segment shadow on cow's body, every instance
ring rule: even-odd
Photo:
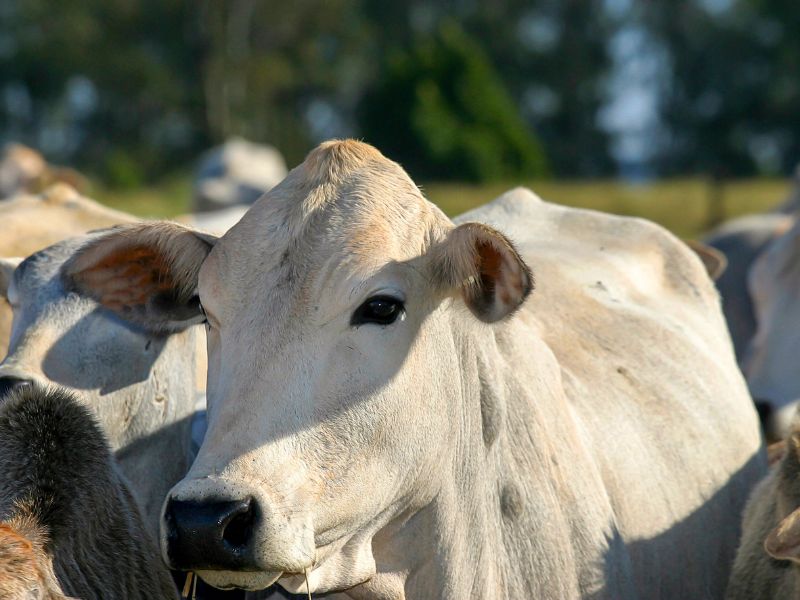
[[[46,351],[42,363],[42,370],[47,378],[58,384],[85,391],[96,390],[102,396],[112,394],[130,386],[147,382],[154,374],[154,367],[170,341],[167,335],[155,335],[125,321],[111,312],[96,306],[91,312],[82,316],[57,337]],[[91,370],[75,368],[83,363],[96,364],[98,355],[102,357],[103,365]],[[104,333],[112,328],[117,335],[111,337]],[[112,369],[110,365],[124,365],[125,369]],[[138,345],[139,352],[130,351]],[[160,401],[168,400],[161,396]],[[120,338],[129,338],[121,342]]]
[[[726,530],[731,526],[728,516],[744,512],[741,503],[731,503],[731,499],[747,495],[753,488],[753,482],[763,474],[763,457],[759,455],[752,458],[736,472],[724,486],[708,499],[695,511],[663,532],[651,538],[635,540],[625,543],[617,531],[608,545],[613,548],[624,547],[628,556],[639,556],[655,573],[661,571],[661,565],[666,561],[675,565],[663,579],[654,579],[648,586],[659,598],[721,598],[726,585],[708,590],[702,597],[674,593],[682,588],[681,579],[703,578],[706,574],[701,571],[706,565],[693,559],[691,554],[683,552],[684,548],[702,544],[702,538],[712,535],[724,534],[728,541],[720,560],[730,564],[730,551],[735,551],[740,537],[740,528]],[[604,569],[609,575],[616,570],[614,563],[620,556],[616,553],[608,553],[604,559]],[[593,600],[600,600],[610,597],[604,588],[589,596]],[[631,590],[628,596],[645,598]],[[670,549],[671,555],[662,553],[665,548]]]

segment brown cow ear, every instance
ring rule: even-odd
[[[725,271],[728,265],[728,260],[724,253],[717,249],[704,243],[693,240],[685,240],[685,242],[695,253],[699,257],[705,268],[709,276],[713,281],[717,281]]]
[[[121,226],[102,232],[77,251],[63,266],[61,276],[67,289],[89,297],[120,316],[151,331],[160,332],[179,331],[204,319],[197,295],[197,281],[200,268],[218,238],[174,223],[163,222]]]
[[[800,563],[800,509],[797,509],[779,523],[770,533],[767,537],[764,543],[764,547],[767,553],[774,558],[780,560],[789,560]]]
[[[444,241],[432,250],[433,254],[434,278],[442,285],[450,289],[460,289],[465,303],[476,317],[485,322],[496,322],[513,313],[523,302],[533,289],[534,285],[533,275],[511,242],[502,234],[490,227],[477,223],[465,223],[451,230]]]
[[[8,288],[13,278],[16,268],[23,259],[21,258],[0,258],[0,296],[6,297],[7,295]]]

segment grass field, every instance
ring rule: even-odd
[[[696,237],[716,222],[746,213],[764,211],[780,203],[789,195],[790,181],[781,179],[757,179],[732,181],[714,188],[706,179],[695,178],[666,180],[640,184],[631,184],[610,180],[588,181],[544,181],[522,182],[544,199],[567,205],[588,208],[619,214],[644,217],[660,223],[682,237]],[[129,191],[114,191],[96,187],[90,193],[94,198],[112,207],[146,217],[167,218],[190,211],[191,182],[187,176],[170,178],[156,186]],[[425,195],[452,216],[483,204],[520,183],[477,185],[445,183],[430,183],[422,186]]]

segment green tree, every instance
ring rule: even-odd
[[[755,173],[788,173],[800,159],[800,90],[800,38],[795,34],[800,28],[800,4],[791,0],[733,0],[715,3],[698,0],[676,3],[666,0],[654,0],[646,5],[645,14],[651,32],[664,46],[670,56],[671,70],[661,101],[661,115],[672,135],[660,157],[661,172],[710,172],[717,175],[747,175]]]
[[[67,159],[109,176],[124,172],[123,181],[132,184],[186,161],[199,147],[208,143],[204,121],[201,70],[197,67],[202,44],[194,24],[192,7],[181,0],[64,0],[56,3],[45,0],[9,0],[0,12],[0,29],[7,34],[5,51],[0,53],[0,89],[17,96],[21,109],[0,111],[2,129],[46,150],[54,159]],[[54,136],[71,138],[60,144],[51,143]],[[80,109],[81,101],[93,103],[83,114]],[[70,101],[70,89],[78,96]]]
[[[613,174],[615,167],[609,152],[609,137],[599,124],[598,114],[607,99],[606,83],[611,67],[607,44],[619,25],[607,15],[606,0],[499,0],[495,2],[479,2],[474,4],[474,11],[464,16],[465,29],[481,42],[530,126],[535,130],[545,148],[555,175],[562,177],[595,177]]]
[[[416,177],[483,180],[542,176],[548,171],[542,148],[520,115],[515,104],[479,46],[454,21],[445,21],[430,35],[422,37],[407,50],[395,52],[389,56],[381,78],[362,100],[360,121],[364,138],[404,164]]]

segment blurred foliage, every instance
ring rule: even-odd
[[[88,170],[114,186],[131,187],[188,166],[202,151],[234,134],[278,147],[292,166],[319,140],[337,136],[365,136],[405,162],[415,177],[488,179],[542,173],[545,162],[556,177],[605,177],[615,172],[610,136],[603,126],[603,109],[626,94],[635,96],[635,83],[614,80],[623,58],[635,73],[653,57],[612,55],[619,39],[634,30],[648,38],[643,46],[664,54],[655,74],[656,135],[645,134],[641,173],[704,173],[720,178],[751,173],[788,173],[800,156],[800,3],[792,0],[652,0],[498,0],[490,3],[455,0],[299,0],[281,3],[264,0],[3,0],[0,4],[0,141],[18,140],[41,149],[52,160]],[[627,121],[626,107],[641,112],[643,107],[622,103],[622,126]]]
[[[608,51],[609,42],[619,29],[619,23],[607,14],[607,0],[500,0],[474,3],[475,12],[464,16],[466,26],[474,38],[481,41],[522,111],[523,115],[542,141],[555,175],[561,177],[600,177],[614,173],[615,166],[609,151],[609,134],[600,125],[599,113],[609,97],[608,79],[613,66]]]
[[[178,0],[19,0],[9,0],[0,8],[0,27],[4,42],[0,51],[0,79],[7,109],[0,113],[0,123],[6,136],[24,140],[58,158],[66,158],[81,165],[90,165],[113,183],[132,184],[187,160],[210,141],[204,122],[202,73],[194,68],[203,46],[191,4]]]
[[[670,137],[661,153],[659,169],[662,173],[709,172],[721,177],[759,173],[788,173],[800,159],[800,37],[800,4],[794,0],[731,0],[725,1],[693,0],[677,3],[670,0],[651,0],[640,5],[649,29],[667,49],[671,64],[671,73],[664,73],[666,83],[661,101],[661,114]]]
[[[399,55],[422,63],[404,67],[430,77],[417,91],[418,101],[406,145],[415,155],[434,157],[433,163],[419,161],[432,176],[459,177],[457,160],[465,160],[465,178],[492,178],[518,172],[542,174],[544,161],[534,136],[541,130],[542,144],[555,173],[565,175],[608,174],[612,168],[604,139],[595,124],[595,112],[603,102],[601,82],[608,64],[595,12],[602,0],[542,0],[532,3],[510,0],[490,4],[435,0],[389,0],[379,3],[362,0],[296,0],[288,4],[256,0],[199,1],[165,0],[7,0],[0,5],[0,124],[3,139],[16,139],[42,149],[51,160],[70,163],[98,175],[113,186],[134,186],[186,165],[210,145],[234,135],[275,145],[295,165],[316,142],[331,136],[374,134],[374,126],[360,123],[357,108],[366,92],[387,85],[385,69]],[[384,114],[385,123],[409,122],[409,114]],[[531,43],[537,27],[550,42]],[[546,100],[531,103],[532,89]],[[460,73],[444,73],[451,63]],[[439,48],[449,56],[431,57]]]
[[[390,56],[377,84],[362,100],[361,118],[362,134],[367,141],[376,145],[387,155],[400,162],[417,177],[480,181],[544,176],[547,170],[544,153],[479,46],[453,21],[443,21],[433,34]]]
[[[168,219],[191,212],[191,192],[192,184],[190,176],[187,172],[178,172],[160,179],[158,183],[129,189],[121,189],[115,186],[111,187],[94,182],[86,195],[109,207],[142,217],[156,219]]]

